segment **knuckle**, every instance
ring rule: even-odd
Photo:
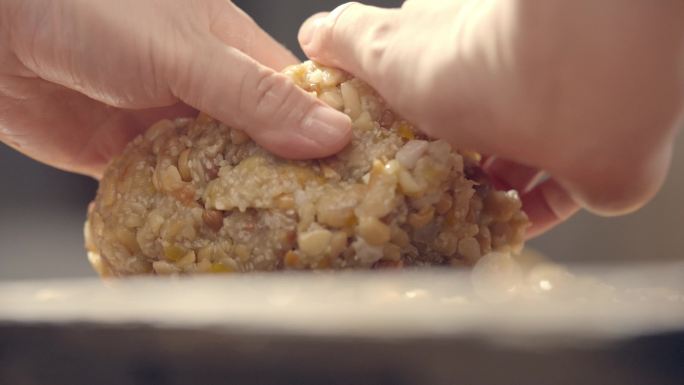
[[[367,64],[366,67],[372,65],[377,65],[381,67],[387,66],[385,59],[387,50],[390,45],[391,40],[394,35],[394,26],[392,22],[388,20],[380,20],[365,30],[365,36],[362,40],[367,47],[364,51],[363,64]]]
[[[205,69],[200,69],[195,61],[186,59],[187,55],[181,54],[173,58],[164,58],[164,64],[160,64],[155,67],[156,71],[155,77],[162,80],[157,80],[157,84],[150,86],[158,90],[163,85],[169,84],[170,94],[181,99],[191,105],[201,108],[205,106],[204,99],[205,95],[204,91],[211,74]]]
[[[187,64],[182,65],[178,64],[173,68],[173,74],[169,78],[173,80],[172,85],[172,92],[190,104],[198,104],[197,95],[194,91],[192,84],[194,84],[192,72]]]
[[[256,118],[261,121],[265,120],[280,119],[287,117],[296,107],[296,89],[293,83],[284,75],[264,69],[255,69],[254,90],[242,90],[252,97],[242,98],[249,103],[246,106],[248,111]]]
[[[274,73],[264,69],[258,68],[254,69],[253,89],[243,90],[247,95],[251,95],[250,102],[248,106],[255,115],[269,114],[273,112],[275,106],[282,98],[282,87],[281,83]]]

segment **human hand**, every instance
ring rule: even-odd
[[[88,0],[7,0],[0,2],[0,140],[34,158],[60,168],[98,176],[111,156],[117,154],[129,140],[160,118],[185,116],[201,110],[233,127],[243,129],[257,142],[277,154],[294,158],[329,155],[342,148],[350,137],[350,123],[347,117],[300,90],[284,76],[273,72],[299,60],[265,33],[243,12],[227,0]]]
[[[534,224],[528,233],[531,237],[570,217],[581,206],[599,214],[612,215],[633,211],[650,200],[662,184],[668,169],[676,123],[684,105],[681,80],[684,37],[684,3],[680,1],[651,2],[635,0],[579,1],[552,0],[538,1],[478,0],[410,0],[399,9],[382,9],[354,3],[343,5],[331,13],[315,15],[301,27],[299,38],[305,53],[314,60],[350,71],[374,86],[393,108],[429,135],[448,140],[458,148],[471,149],[490,156],[484,166],[497,182],[520,191],[524,207]]]

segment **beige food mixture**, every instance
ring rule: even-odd
[[[273,156],[251,141],[245,133],[230,128],[202,114],[196,119],[161,120],[143,135],[137,138],[108,167],[90,209],[85,229],[86,246],[95,269],[104,276],[265,271],[288,269],[332,269],[443,265],[470,266],[489,251],[515,251],[521,248],[528,221],[516,192],[494,191],[480,170],[478,154],[456,151],[445,141],[427,139],[385,106],[383,100],[366,84],[341,71],[306,62],[284,71],[301,87],[350,116],[353,121],[353,142],[335,157],[310,161],[289,161]]]

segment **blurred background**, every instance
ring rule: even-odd
[[[89,178],[60,171],[31,160],[0,143],[0,280],[16,280],[66,277],[95,276],[86,259],[83,247],[82,228],[88,202],[93,198],[97,187],[96,182]],[[666,184],[654,201],[637,213],[619,218],[601,218],[585,213],[580,213],[565,224],[528,244],[555,260],[565,262],[578,261],[596,263],[638,263],[656,260],[681,259],[681,252],[684,248],[684,203],[681,199],[684,194],[684,140],[681,135],[677,140],[672,168]],[[303,54],[298,47],[296,37],[299,25],[310,15],[319,11],[329,10],[343,2],[326,0],[311,1],[307,0],[243,0],[235,2],[249,14],[266,30],[302,58]],[[398,6],[402,1],[365,1],[380,6]]]

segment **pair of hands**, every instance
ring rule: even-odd
[[[326,106],[314,97],[297,88],[290,80],[275,71],[298,62],[297,58],[257,26],[251,18],[227,0],[3,0],[0,5],[0,140],[30,156],[56,167],[97,177],[110,158],[121,151],[125,144],[157,120],[167,117],[191,116],[195,110],[204,111],[233,127],[244,129],[259,143],[279,155],[297,158],[326,156],[343,148],[350,138],[350,121],[344,114]]]
[[[659,188],[667,172],[676,122],[682,111],[682,61],[684,4],[678,1],[615,0],[595,1],[410,0],[400,9],[382,9],[355,4],[343,5],[330,14],[315,15],[302,26],[299,40],[308,57],[350,71],[373,85],[395,109],[432,136],[445,139],[459,147],[491,154],[484,167],[501,185],[518,189],[534,225],[532,236],[569,217],[581,206],[602,214],[618,214],[636,209],[649,200]],[[226,0],[107,1],[7,0],[0,5],[0,139],[30,156],[55,166],[97,176],[110,157],[120,151],[125,143],[159,118],[181,116],[198,109],[246,132],[267,149],[289,158],[323,157],[344,148],[350,137],[350,120],[301,91],[275,71],[298,60],[265,33],[248,16]]]

